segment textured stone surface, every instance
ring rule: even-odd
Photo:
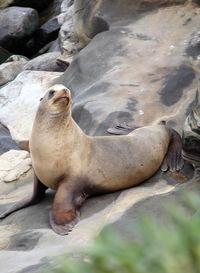
[[[12,140],[9,130],[6,128],[0,123],[0,155],[1,155],[6,152],[7,152],[12,149],[19,150],[19,149],[15,142]]]
[[[6,49],[13,52],[17,53],[21,50],[22,50],[21,46],[25,43],[26,39],[35,31],[38,26],[39,22],[39,19],[38,14],[36,10],[30,8],[16,7],[10,7],[0,11],[0,23],[1,27],[0,36],[0,45]]]
[[[61,68],[57,62],[57,58],[61,55],[60,52],[52,52],[50,53],[46,53],[39,56],[33,59],[26,64],[23,68],[25,70],[43,71],[55,71],[59,72],[63,71],[62,66]]]
[[[48,219],[49,209],[51,208],[54,195],[54,191],[48,191],[45,199],[40,203],[32,207],[26,208],[11,215],[0,223],[1,236],[0,245],[2,249],[0,253],[0,263],[3,264],[4,273],[18,272],[30,272],[34,267],[35,272],[39,272],[39,268],[43,266],[44,257],[65,253],[72,253],[76,252],[81,248],[87,247],[95,235],[97,235],[106,224],[112,224],[120,231],[124,225],[137,222],[140,215],[146,212],[156,216],[160,219],[163,213],[162,208],[169,202],[177,201],[177,195],[182,189],[200,191],[199,183],[192,180],[185,184],[179,185],[169,174],[163,174],[159,171],[156,175],[146,182],[134,188],[96,197],[89,198],[84,204],[81,210],[81,219],[70,234],[66,236],[59,236],[52,231],[49,226]],[[9,207],[9,202],[17,201],[21,196],[25,196],[32,191],[31,179],[22,184],[8,194],[2,194],[2,198],[0,201],[0,212]],[[9,230],[6,229],[10,226]]]
[[[197,74],[190,63],[196,61],[200,53],[198,46],[198,29],[200,17],[199,7],[192,4],[175,6],[171,4],[178,3],[184,3],[187,1],[147,1],[117,0],[115,6],[111,0],[101,1],[101,5],[91,14],[96,18],[93,22],[106,22],[109,29],[103,32],[95,23],[90,29],[90,16],[93,9],[89,8],[97,1],[78,1],[76,3],[88,4],[75,14],[78,29],[83,34],[78,35],[83,47],[90,42],[75,58],[64,74],[56,73],[26,71],[22,73],[11,83],[0,89],[0,121],[7,125],[15,139],[19,141],[27,140],[39,99],[47,88],[56,83],[63,83],[72,90],[73,102],[73,116],[85,132],[91,135],[99,135],[106,134],[106,128],[122,122],[131,122],[137,125],[146,125],[164,119],[181,133],[185,118],[194,104],[196,96]],[[183,170],[179,173],[164,173],[158,172],[144,183],[134,188],[105,195],[89,198],[84,204],[81,210],[81,220],[69,235],[62,237],[54,233],[49,227],[48,218],[55,192],[48,190],[46,197],[41,203],[14,213],[0,222],[0,245],[2,249],[0,253],[0,262],[3,266],[3,273],[18,272],[16,273],[37,272],[47,263],[46,257],[66,252],[70,254],[75,253],[82,247],[87,247],[93,237],[100,232],[106,224],[110,224],[123,233],[126,226],[134,225],[140,216],[145,212],[160,219],[165,216],[163,206],[169,202],[177,201],[182,189],[200,192],[199,175],[192,178],[193,170],[191,166],[186,164]],[[32,191],[33,176],[28,176],[25,182],[21,181],[15,185],[10,182],[11,190],[1,188],[0,213],[9,207],[11,203],[22,198]]]
[[[164,119],[181,133],[184,122],[195,96],[195,92],[198,82],[196,73],[190,64],[194,59],[187,52],[191,40],[198,31],[198,24],[200,17],[198,9],[195,5],[164,7],[157,10],[139,13],[136,18],[130,19],[130,10],[125,8],[125,2],[120,10],[103,9],[104,18],[110,18],[109,25],[109,30],[98,34],[92,40],[75,58],[62,79],[63,83],[71,89],[74,102],[73,107],[73,116],[85,132],[92,135],[103,135],[108,127],[124,122],[130,122],[136,125],[146,125]],[[117,16],[111,17],[111,13]]]
[[[21,61],[6,62],[0,65],[0,86],[6,84],[6,83],[11,81],[23,70],[23,66],[25,65],[27,61],[23,61],[25,60]]]
[[[0,46],[0,64],[4,62],[5,60],[6,62],[6,59],[12,54],[10,53],[6,50]]]
[[[11,150],[7,152],[0,156],[0,182],[11,182],[16,180],[22,175],[26,173],[31,167],[31,161],[29,153],[25,151]]]
[[[191,111],[186,119],[184,126],[183,133],[183,152],[185,159],[189,160],[191,163],[198,167],[200,166],[200,89],[199,86],[196,92],[196,96],[195,100],[193,104],[192,111]]]
[[[24,51],[25,49],[26,56],[32,56],[37,53],[39,49],[40,49],[48,43],[55,40],[58,36],[58,34],[60,27],[59,25],[56,17],[52,18],[43,24],[38,30],[36,30],[32,38],[26,43],[25,47]]]

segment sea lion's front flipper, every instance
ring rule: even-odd
[[[175,171],[179,171],[183,166],[184,165],[184,161],[182,157],[182,141],[180,136],[174,129],[167,127],[168,131],[169,130],[171,137],[167,152],[163,161],[161,168],[162,171],[166,171],[169,170],[173,172]]]
[[[19,201],[13,204],[8,210],[3,213],[0,214],[0,219],[2,219],[6,217],[10,214],[16,211],[21,209],[35,204],[40,202],[44,197],[45,196],[45,192],[47,189],[47,187],[40,182],[38,178],[37,178],[35,174],[34,175],[34,185],[33,192],[32,196],[30,196]]]
[[[121,124],[119,125],[118,125],[113,128],[108,128],[107,131],[108,133],[118,135],[126,135],[133,131],[134,130],[139,129],[137,128],[141,128],[136,126],[131,126],[130,124],[130,126],[126,124]]]
[[[56,233],[60,235],[64,235],[68,234],[79,220],[80,214],[80,213],[79,209],[84,200],[85,200],[86,196],[82,195],[80,190],[77,190],[78,186],[74,184],[76,183],[72,183],[69,181],[61,181],[59,184],[54,200],[52,209],[50,212],[49,217],[49,221],[52,228]],[[74,189],[74,186],[76,186],[76,189]]]

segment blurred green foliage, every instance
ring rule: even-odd
[[[136,232],[138,240],[127,240],[121,237],[110,228],[105,228],[101,234],[95,239],[93,244],[89,251],[85,252],[84,257],[81,261],[67,258],[60,257],[56,259],[54,268],[45,272],[52,273],[200,273],[200,210],[193,217],[189,216],[200,207],[200,199],[197,195],[189,194],[185,199],[187,204],[185,210],[177,206],[172,206],[167,209],[169,216],[168,224],[162,224],[155,220],[147,217],[143,217],[138,224]]]

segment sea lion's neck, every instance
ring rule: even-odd
[[[73,138],[77,140],[80,138],[87,138],[87,137],[82,130],[78,125],[73,119],[71,115],[71,111],[67,112],[69,113],[61,114],[50,114],[46,115],[40,112],[37,113],[33,127],[32,133],[36,135],[41,136],[43,139],[43,135],[47,138],[60,138],[60,136],[63,136],[64,140],[69,138],[70,140],[73,135]]]

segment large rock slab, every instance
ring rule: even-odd
[[[122,22],[130,18],[132,22],[137,21],[140,17],[140,13],[146,12],[157,9],[163,6],[169,6],[179,4],[183,4],[187,2],[187,0],[146,0],[138,0],[134,1],[130,0],[116,0],[114,6],[112,0],[97,0],[93,1],[85,0],[75,0],[75,10],[73,18],[75,25],[75,30],[79,38],[79,47],[82,48],[89,43],[94,36],[100,32],[108,30],[111,25],[119,22],[119,20],[121,24],[127,24],[127,22]]]
[[[62,78],[63,83],[71,89],[74,102],[73,107],[73,116],[85,132],[92,135],[104,135],[107,128],[122,122],[130,122],[140,125],[146,125],[164,119],[180,132],[195,97],[195,92],[198,81],[196,73],[190,64],[197,58],[188,50],[195,35],[199,32],[198,25],[200,18],[197,5],[184,5],[164,7],[151,11],[138,13],[134,18],[128,7],[130,3],[130,9],[135,7],[128,1],[119,1],[121,5],[103,11],[104,18],[109,22],[109,30],[97,34],[92,40],[74,59]],[[108,1],[105,5],[112,2]],[[87,14],[87,6],[85,9]]]
[[[40,99],[49,87],[54,84],[54,81],[62,74],[58,72],[29,71],[22,71],[16,78],[16,79],[0,89],[0,119],[1,123],[5,125],[9,130],[14,140],[22,147],[29,139],[35,114],[39,103]]]
[[[73,116],[86,133],[93,135],[106,134],[107,128],[121,122],[131,122],[141,125],[150,124],[159,120],[165,119],[181,133],[184,120],[189,111],[194,100],[197,82],[197,75],[189,63],[198,57],[198,45],[195,52],[190,50],[191,46],[195,46],[194,38],[198,33],[198,25],[200,17],[198,7],[194,5],[159,7],[160,4],[182,3],[186,1],[143,1],[117,0],[115,6],[112,1],[102,1],[102,5],[91,15],[99,18],[94,22],[106,22],[108,27],[107,31],[101,32],[106,28],[87,30],[88,24],[81,24],[83,18],[90,19],[91,9],[86,9],[93,2],[85,1],[79,2],[89,4],[81,8],[80,28],[89,43],[77,56],[64,74],[52,76],[49,81],[45,78],[46,84],[32,72],[25,71],[18,76],[15,81],[0,90],[1,105],[0,114],[0,119],[7,125],[15,139],[22,140],[28,137],[39,97],[45,89],[54,83],[64,83],[72,90],[73,100]],[[69,235],[62,237],[54,233],[50,228],[48,222],[48,216],[55,192],[48,191],[46,197],[41,203],[14,213],[0,223],[1,235],[1,244],[0,262],[3,266],[3,272],[39,272],[39,268],[47,263],[46,257],[66,252],[72,254],[78,251],[80,247],[87,247],[93,237],[100,232],[106,224],[111,224],[120,230],[131,217],[135,223],[145,210],[160,218],[163,212],[160,207],[169,201],[177,200],[177,192],[182,193],[181,189],[199,191],[199,177],[192,178],[192,168],[186,165],[181,173],[168,173],[164,174],[159,171],[149,180],[137,187],[114,193],[90,198],[84,204],[81,210],[81,220]],[[10,202],[18,200],[32,191],[32,178],[28,178],[27,183],[19,185],[12,191],[3,192],[0,201],[2,211],[10,206]],[[21,107],[21,113],[16,111],[17,107]],[[179,185],[177,181],[181,183],[187,181],[184,185]],[[31,92],[34,97],[27,97]],[[86,45],[83,38],[82,46]],[[27,116],[29,125],[26,123]]]
[[[2,249],[0,253],[0,262],[3,266],[3,273],[17,272],[40,272],[40,268],[48,263],[47,257],[65,253],[72,254],[76,253],[82,248],[87,248],[93,237],[100,232],[105,225],[109,224],[116,225],[116,229],[120,229],[119,223],[124,226],[127,220],[137,222],[140,215],[146,212],[147,206],[149,211],[153,210],[152,214],[160,218],[162,214],[160,213],[156,214],[156,204],[162,204],[162,208],[169,201],[177,200],[177,196],[174,192],[179,192],[182,188],[200,191],[199,184],[193,180],[188,183],[182,185],[178,185],[175,180],[172,179],[168,173],[164,175],[159,172],[145,183],[137,187],[120,192],[89,198],[84,204],[81,210],[81,219],[70,234],[66,236],[60,236],[53,232],[49,226],[48,219],[49,211],[52,205],[54,195],[54,191],[48,191],[45,199],[40,203],[32,207],[26,208],[11,215],[0,223],[1,236],[0,239],[0,245]],[[25,196],[32,191],[31,179],[29,177],[25,183],[23,183],[8,194],[3,194],[0,203],[0,211],[4,210],[9,206],[8,202],[19,200],[21,195]],[[131,219],[128,219],[127,215],[131,215]],[[173,194],[173,198],[170,198],[171,194]],[[123,222],[119,221],[123,218]]]

